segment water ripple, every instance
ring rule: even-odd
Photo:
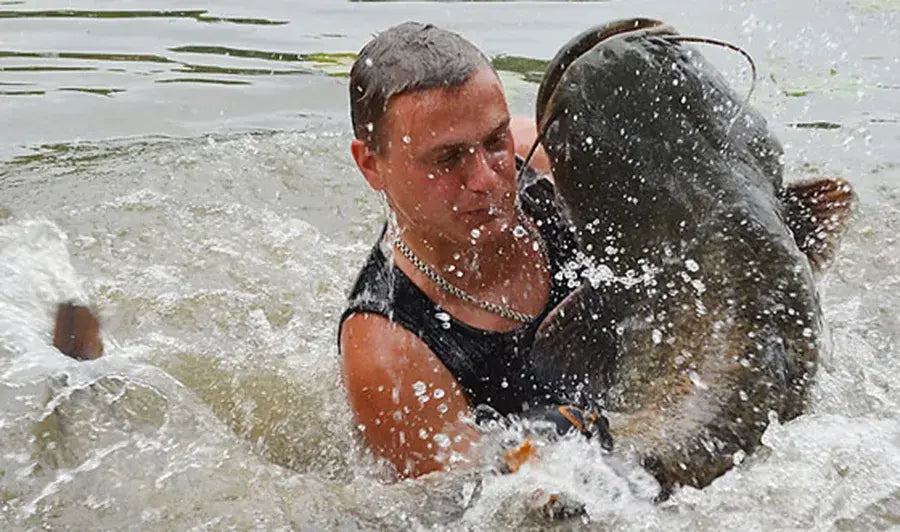
[[[274,20],[259,18],[235,17],[222,17],[209,15],[207,10],[183,10],[161,11],[139,10],[67,10],[38,10],[34,11],[12,10],[6,10],[0,11],[0,19],[51,18],[121,19],[126,18],[186,18],[205,23],[225,23],[255,25],[286,25],[290,21]]]

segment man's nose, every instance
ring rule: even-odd
[[[467,190],[478,192],[484,192],[492,190],[498,182],[499,176],[493,167],[491,166],[489,158],[483,147],[470,148],[470,152],[465,169],[464,185]]]

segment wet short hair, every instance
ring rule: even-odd
[[[377,151],[381,150],[383,122],[391,98],[399,94],[443,87],[457,87],[463,85],[475,71],[485,67],[493,68],[489,59],[476,47],[458,34],[438,28],[432,25],[415,22],[405,22],[380,33],[362,48],[350,72],[350,103],[351,119],[355,137],[362,140]]]

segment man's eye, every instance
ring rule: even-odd
[[[440,156],[437,160],[437,164],[449,164],[455,162],[459,155],[460,151],[453,151]]]
[[[496,151],[504,149],[506,147],[507,137],[505,134],[503,134],[496,137],[490,139],[486,142],[485,147],[490,151]]]

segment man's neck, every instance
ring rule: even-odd
[[[402,240],[415,256],[439,273],[442,277],[461,289],[474,292],[495,286],[511,277],[511,266],[516,267],[537,254],[532,248],[534,236],[532,231],[526,231],[524,236],[517,236],[511,227],[500,235],[484,242],[474,238],[467,242],[452,241],[431,235],[427,238],[408,228],[401,230]]]

